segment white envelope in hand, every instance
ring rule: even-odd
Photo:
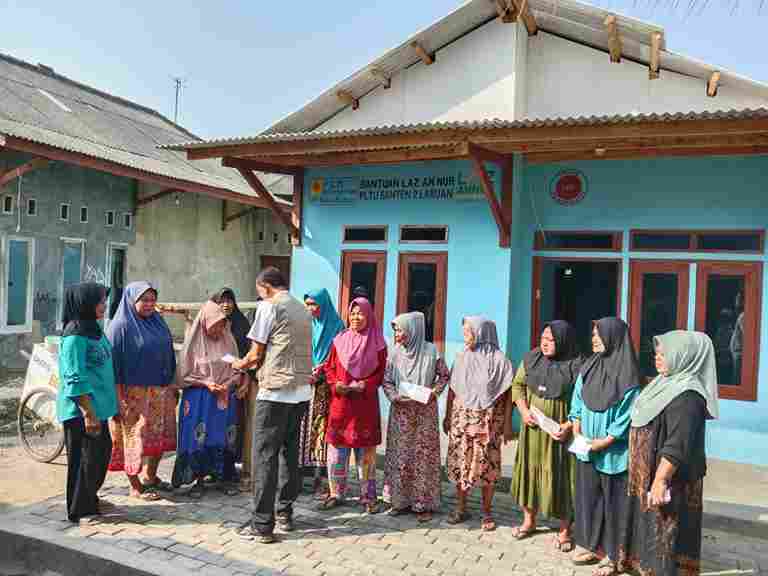
[[[431,396],[431,389],[405,381],[400,381],[400,393],[406,397],[426,405],[430,400]]]
[[[225,354],[220,360],[226,363],[231,364],[237,360],[237,358],[230,354]]]

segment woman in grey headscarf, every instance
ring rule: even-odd
[[[447,460],[448,478],[457,486],[457,501],[456,508],[447,519],[450,524],[457,524],[467,520],[466,505],[466,494],[478,483],[482,488],[482,503],[483,511],[482,530],[487,531],[495,530],[496,524],[492,515],[492,502],[494,485],[501,473],[501,448],[504,432],[504,423],[511,415],[511,404],[507,402],[507,394],[513,383],[514,371],[512,364],[499,348],[495,323],[483,317],[465,317],[463,321],[464,350],[457,354],[452,370],[447,410],[443,426],[449,437],[449,444]]]
[[[705,420],[718,418],[718,390],[714,347],[709,337],[701,332],[673,331],[655,338],[657,377],[642,390],[635,403],[631,415],[628,513],[626,523],[625,568],[636,568],[643,574],[653,574],[658,576],[695,575],[700,573],[702,526],[702,496],[703,478],[706,472],[705,435]]]
[[[398,315],[392,322],[395,343],[388,357],[383,383],[384,392],[391,403],[388,425],[383,497],[391,506],[389,515],[397,515],[411,510],[417,514],[417,520],[421,523],[431,521],[433,511],[439,509],[441,494],[439,424],[438,419],[437,399],[448,383],[450,374],[435,345],[425,340],[425,317],[421,311]],[[405,391],[413,384],[431,389],[428,403],[424,404],[410,398]]]

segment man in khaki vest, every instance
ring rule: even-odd
[[[246,357],[232,364],[236,370],[258,369],[258,390],[252,422],[252,461],[254,496],[254,510],[252,519],[237,531],[241,537],[263,543],[275,543],[274,528],[277,520],[277,527],[286,532],[293,530],[293,504],[301,488],[299,453],[300,422],[311,397],[310,379],[312,367],[311,317],[304,304],[289,294],[284,277],[277,268],[269,267],[260,272],[256,281],[258,294],[262,299],[256,311],[249,338],[254,343]],[[276,497],[280,498],[276,511]]]

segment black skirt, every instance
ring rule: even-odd
[[[647,496],[655,474],[656,461],[652,447],[656,445],[658,438],[657,426],[653,422],[647,426],[632,429],[630,443],[631,474],[629,488],[627,524],[625,531],[625,557],[623,561],[626,568],[636,569],[642,574],[652,574],[656,576],[698,576],[700,572],[703,502],[703,478],[692,480],[673,477],[670,486],[671,502],[659,508],[649,508]]]
[[[97,493],[104,483],[111,457],[112,443],[107,421],[101,422],[101,431],[97,436],[86,435],[83,418],[77,418],[63,422],[68,464],[66,498],[68,519],[73,522],[77,522],[83,517],[99,514]]]
[[[627,473],[612,475],[601,473],[594,468],[593,464],[577,461],[576,472],[574,539],[576,544],[599,555],[604,555],[615,561],[619,561],[622,542],[622,532],[625,525],[627,502]]]

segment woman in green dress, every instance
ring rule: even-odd
[[[560,521],[559,533],[554,540],[555,548],[568,553],[574,548],[571,534],[574,458],[568,451],[565,442],[570,434],[570,427],[567,423],[574,383],[578,377],[582,360],[577,348],[575,331],[568,322],[557,320],[545,325],[539,346],[526,354],[516,373],[508,402],[516,405],[521,414],[522,424],[517,451],[511,493],[524,512],[524,522],[513,530],[514,537],[519,540],[529,537],[536,531],[537,514]],[[562,423],[561,431],[554,436],[540,429],[532,412],[534,408],[558,423]]]

